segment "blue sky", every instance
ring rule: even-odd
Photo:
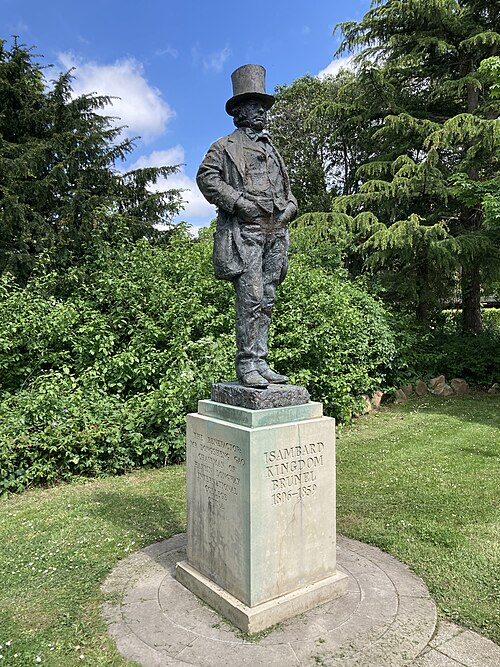
[[[96,92],[120,97],[106,113],[120,117],[130,136],[141,136],[125,167],[184,163],[181,173],[168,179],[166,187],[185,187],[186,207],[180,217],[196,227],[207,224],[216,210],[206,203],[193,182],[197,169],[210,143],[233,130],[232,120],[224,111],[225,102],[232,94],[230,75],[233,70],[246,63],[260,63],[267,69],[267,91],[272,93],[276,85],[291,83],[304,74],[316,75],[339,66],[333,59],[340,39],[332,34],[335,23],[346,20],[359,20],[369,8],[369,0],[313,0],[309,2],[289,0],[254,0],[248,3],[223,0],[99,0],[0,0],[0,35],[10,46],[12,34],[19,35],[21,43],[36,47],[33,52],[44,56],[41,62],[54,65],[49,77],[75,66],[74,93]]]

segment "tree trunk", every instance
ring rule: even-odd
[[[462,295],[462,328],[465,333],[475,333],[477,334],[482,332],[482,319],[480,305],[480,271],[479,266],[473,266],[469,267],[462,267],[462,277],[461,281]]]
[[[416,310],[416,316],[419,323],[425,327],[427,327],[429,323],[429,311],[428,302],[422,300],[417,303]]]
[[[429,326],[430,303],[429,270],[428,262],[426,257],[421,257],[417,264],[416,284],[417,300],[415,311],[418,322],[425,327]]]
[[[462,329],[464,333],[482,333],[482,319],[480,305],[480,269],[478,264],[462,266],[461,288],[462,294]],[[480,230],[482,217],[481,210],[468,209],[462,211],[461,217],[467,232]],[[467,111],[471,114],[475,112],[479,104],[479,91],[475,83],[467,82]],[[478,180],[478,167],[470,167],[468,174],[470,179]],[[471,59],[467,66],[468,73],[473,73],[476,69]]]

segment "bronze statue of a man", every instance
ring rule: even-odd
[[[208,151],[198,171],[197,184],[207,200],[218,207],[217,224],[214,241],[214,266],[216,278],[232,280],[235,289],[236,301],[236,370],[239,381],[244,386],[264,389],[271,383],[285,384],[289,378],[273,371],[266,362],[268,351],[268,333],[278,285],[285,279],[288,264],[287,255],[289,240],[287,225],[297,214],[297,202],[291,192],[288,178],[283,160],[265,132],[267,110],[274,104],[274,97],[265,93],[265,69],[259,65],[249,64],[239,68],[232,74],[233,96],[226,102],[226,112],[232,116],[237,129],[231,134],[215,142]]]

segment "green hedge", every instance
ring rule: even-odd
[[[185,413],[196,409],[198,399],[209,397],[212,382],[234,379],[234,299],[232,285],[213,278],[211,234],[206,230],[197,241],[180,228],[167,247],[154,247],[145,242],[119,248],[103,247],[92,262],[61,276],[45,274],[33,279],[25,289],[18,288],[5,276],[0,286],[0,491],[19,490],[31,484],[50,483],[77,475],[91,476],[123,472],[139,465],[163,465],[184,458]],[[394,358],[395,348],[384,307],[359,286],[348,281],[341,275],[310,267],[303,256],[292,256],[289,275],[280,291],[271,334],[271,361],[278,370],[289,373],[293,382],[307,385],[314,400],[324,401],[327,413],[345,419],[360,406],[360,395],[380,386]]]
[[[487,307],[489,308],[482,308],[482,315],[483,325],[486,331],[500,330],[500,308]],[[454,310],[448,309],[443,311],[443,315],[445,319],[445,325],[448,330],[457,331],[461,325],[461,309],[456,309]]]
[[[320,268],[311,268],[305,256],[295,255],[292,259],[288,277],[281,287],[275,314],[275,324],[271,338],[272,354],[278,368],[288,373],[294,383],[308,387],[313,399],[323,402],[326,413],[347,421],[353,412],[361,409],[360,395],[372,392],[385,384],[396,358],[394,335],[389,324],[390,316],[381,302],[367,293],[362,284],[346,280],[342,273],[330,273]]]
[[[429,328],[424,329],[408,316],[401,315],[393,319],[392,324],[398,350],[397,359],[390,376],[394,387],[400,386],[406,382],[414,382],[420,378],[426,380],[441,374],[445,375],[448,380],[457,377],[465,379],[470,385],[485,389],[500,380],[500,309],[484,309],[483,314],[484,331],[480,334],[464,334],[461,330],[460,311],[443,311],[443,318],[441,323]]]

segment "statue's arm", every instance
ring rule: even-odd
[[[287,194],[287,200],[288,202],[287,207],[291,214],[291,220],[296,216],[298,209],[298,204],[297,200],[291,191],[289,178],[287,170],[284,162],[282,157],[279,152],[275,148],[281,167],[285,183],[285,187]]]
[[[278,157],[280,162],[285,184],[285,188],[287,195],[287,205],[284,211],[283,211],[277,216],[278,221],[284,224],[288,224],[296,217],[298,210],[298,203],[295,197],[291,192],[289,179],[285,164],[280,154],[277,152]]]
[[[237,190],[224,179],[224,148],[216,143],[211,146],[197,172],[196,181],[201,192],[210,203],[232,214],[235,209],[235,202],[241,197],[242,193]]]

